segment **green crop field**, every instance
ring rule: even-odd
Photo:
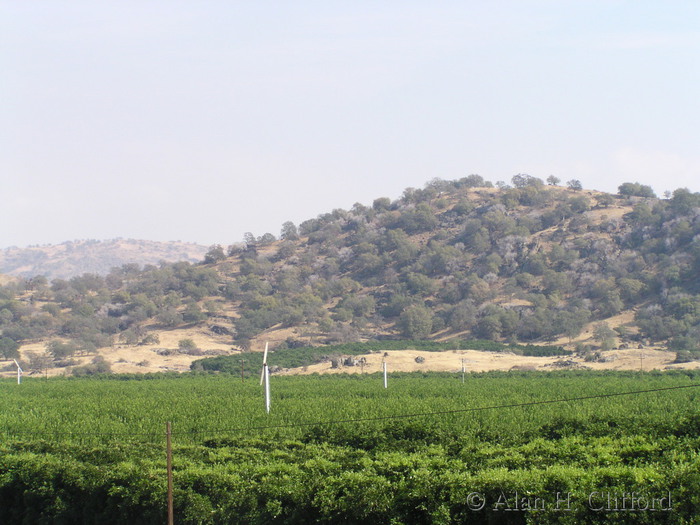
[[[464,384],[459,374],[392,374],[386,390],[379,375],[272,377],[272,413],[265,414],[262,388],[256,379],[214,374],[90,379],[25,379],[21,385],[6,379],[0,383],[0,523],[164,523],[166,516],[165,424],[172,421],[176,523],[371,523],[384,524],[461,523],[700,523],[700,383],[700,372],[642,373],[568,371],[467,374]]]

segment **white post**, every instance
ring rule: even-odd
[[[265,394],[265,405],[266,413],[270,413],[270,390],[269,369],[266,363],[264,366],[264,372]]]
[[[462,369],[461,367],[462,373],[462,381],[464,384],[465,380],[465,368],[464,359],[463,357],[461,361],[462,363]]]
[[[384,387],[385,389],[388,388],[387,381],[387,365],[385,360],[383,363],[383,373]]]
[[[264,369],[267,364],[268,344],[266,341],[265,348],[263,358],[263,368],[261,371],[260,385],[263,385],[264,379]]]
[[[16,359],[14,361],[17,367],[17,383],[18,385],[21,384],[21,376],[23,371],[22,370],[19,364]]]

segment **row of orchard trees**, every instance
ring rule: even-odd
[[[0,522],[5,523],[152,523],[166,520],[165,421],[172,421],[175,514],[177,523],[398,523],[443,524],[499,522],[504,515],[546,523],[562,523],[562,516],[573,523],[692,523],[700,503],[698,416],[692,404],[697,371],[645,374],[562,371],[544,374],[523,372],[470,374],[464,384],[453,374],[399,374],[386,391],[376,376],[282,377],[275,381],[276,404],[265,414],[258,379],[241,381],[237,376],[175,375],[128,379],[26,381],[20,389],[9,381],[0,381],[0,392],[7,406],[0,414],[3,460],[0,464]],[[634,494],[651,499],[666,498],[661,508],[623,512],[592,507],[588,496],[595,491],[604,495]],[[517,493],[531,502],[540,501],[532,511],[525,509]],[[633,391],[647,392],[607,398],[594,396]]]

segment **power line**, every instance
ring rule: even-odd
[[[517,408],[540,405],[562,403],[629,395],[658,392],[700,387],[700,383],[697,384],[642,390],[574,397],[568,398],[489,406],[416,413],[335,420],[296,423],[247,427],[242,427],[231,429],[181,431],[173,434],[185,435],[227,433],[232,433],[273,429],[331,425],[399,419],[474,412],[512,408]]]
[[[415,413],[334,420],[240,427],[229,429],[213,429],[172,432],[173,436],[212,434],[241,433],[245,432],[289,428],[298,428],[314,426],[328,426],[353,423],[393,420],[464,413],[471,413],[484,411],[526,407],[550,404],[564,403],[624,396],[684,389],[700,387],[700,383],[695,384],[640,390],[565,398],[486,406]],[[43,431],[2,430],[0,433],[17,435],[54,436],[70,436],[133,437],[137,436],[160,437],[162,433],[156,430],[148,432],[89,432]]]

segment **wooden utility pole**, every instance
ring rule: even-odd
[[[171,422],[167,421],[166,424],[166,441],[167,467],[167,501],[168,525],[174,525],[173,493],[172,457],[171,434]]]
[[[244,381],[244,359],[241,359],[241,380]]]

